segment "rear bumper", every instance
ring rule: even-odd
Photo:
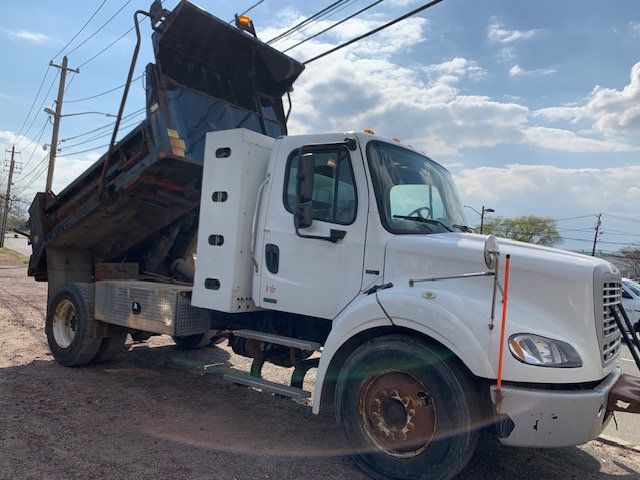
[[[508,446],[529,447],[562,447],[579,445],[598,437],[611,418],[611,414],[607,408],[610,393],[621,376],[621,369],[617,367],[595,387],[589,390],[546,390],[513,386],[502,386],[502,398],[498,411],[498,430],[501,443]],[[496,404],[496,388],[491,386],[491,400]]]

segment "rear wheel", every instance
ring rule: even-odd
[[[476,448],[478,432],[477,422],[479,409],[477,396],[465,373],[453,363],[446,360],[438,350],[414,338],[401,335],[391,335],[370,340],[354,351],[347,360],[336,383],[335,407],[336,419],[353,451],[353,460],[372,477],[381,480],[407,480],[411,479],[448,480],[458,474],[468,462]]]
[[[97,363],[111,361],[115,359],[124,349],[127,333],[119,333],[102,339],[100,347],[93,361]]]
[[[100,348],[101,339],[92,337],[93,325],[95,321],[93,316],[94,308],[94,290],[92,284],[71,283],[64,286],[49,303],[45,325],[45,330],[49,346],[55,360],[63,366],[75,366],[90,362],[95,356]]]
[[[207,333],[203,333],[186,336],[176,337],[172,337],[177,347],[182,350],[190,350],[202,348],[210,342],[210,339]]]

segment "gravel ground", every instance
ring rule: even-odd
[[[26,277],[25,267],[12,266],[8,258],[0,256],[0,479],[306,479],[368,479],[348,460],[345,446],[331,417],[314,417],[307,403],[276,397],[222,382],[216,375],[201,375],[201,366],[209,363],[248,369],[248,360],[233,355],[226,345],[209,347],[197,352],[178,352],[168,337],[155,337],[146,344],[127,345],[128,351],[113,363],[69,369],[56,364],[49,353],[44,332],[45,285]],[[549,450],[505,449],[485,439],[469,467],[461,474],[460,479],[640,479],[640,452],[596,441],[581,447]],[[266,377],[273,380],[284,378],[291,371],[265,366]]]

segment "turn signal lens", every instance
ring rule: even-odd
[[[521,362],[530,365],[549,367],[572,368],[582,367],[582,361],[579,355],[571,345],[565,342],[544,337],[532,334],[517,334],[509,337],[509,350],[514,357]]]

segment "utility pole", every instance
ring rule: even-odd
[[[11,158],[9,167],[9,171],[7,187],[6,196],[4,200],[4,208],[1,225],[0,226],[0,247],[4,247],[6,229],[7,225],[10,206],[10,200],[11,188],[13,179],[13,175],[15,167],[15,145],[13,145],[11,151]]]
[[[602,214],[598,214],[595,226],[595,233],[592,251],[592,256],[595,256],[596,247],[598,239],[599,231],[601,224],[601,218]]]
[[[68,59],[66,55],[63,58],[62,65],[57,65],[50,61],[49,65],[53,67],[61,69],[60,76],[60,80],[53,121],[52,139],[50,145],[50,152],[48,169],[45,190],[46,193],[51,193],[52,189],[52,182],[58,143],[58,135],[60,123],[63,99],[66,85],[66,75],[68,70],[79,74],[79,69],[72,69],[67,67],[68,63]]]

